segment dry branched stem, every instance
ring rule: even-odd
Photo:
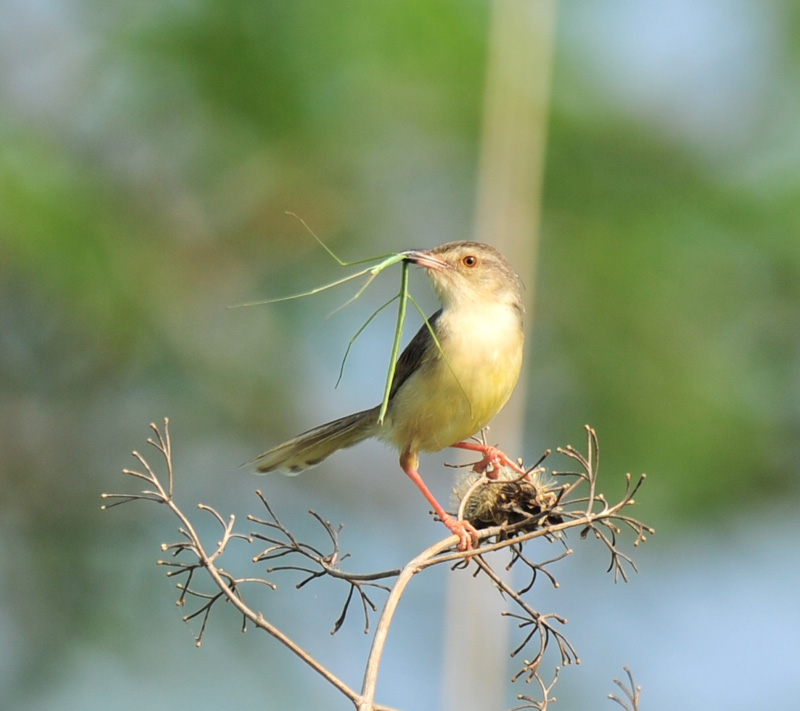
[[[554,675],[550,684],[546,684],[542,678],[538,673],[534,673],[534,679],[540,688],[542,699],[536,700],[529,696],[520,694],[517,698],[522,701],[526,702],[525,704],[515,707],[510,711],[521,711],[525,710],[540,711],[547,711],[551,702],[555,703],[557,699],[551,695],[553,689],[557,683],[560,671],[560,667],[556,666],[554,671]]]
[[[641,686],[636,686],[630,668],[626,666],[623,668],[627,676],[627,684],[619,679],[614,679],[614,682],[624,694],[626,698],[623,700],[613,694],[609,694],[608,698],[614,701],[627,711],[639,711],[639,707],[641,692]]]
[[[284,557],[305,559],[305,564],[290,564],[268,567],[266,572],[295,571],[305,574],[304,578],[296,584],[297,590],[319,578],[328,577],[345,581],[349,586],[341,614],[334,624],[332,634],[338,631],[344,622],[355,593],[359,596],[364,618],[364,634],[369,632],[369,611],[377,612],[377,607],[367,592],[370,588],[387,591],[391,588],[376,581],[396,577],[400,570],[391,570],[368,574],[355,574],[340,570],[340,565],[350,554],[340,555],[339,535],[342,527],[335,528],[314,511],[308,513],[320,524],[327,536],[332,550],[327,555],[314,546],[297,540],[278,518],[261,491],[256,491],[258,497],[269,515],[266,519],[249,515],[248,520],[261,526],[263,531],[251,533],[253,539],[268,542],[270,546],[254,557],[253,562],[273,561]]]
[[[511,654],[512,658],[529,648],[533,654],[512,678],[539,684],[542,700],[520,696],[528,705],[517,707],[545,711],[555,699],[552,695],[560,665],[579,663],[578,653],[561,630],[567,621],[556,613],[539,613],[524,598],[542,575],[555,588],[559,584],[550,568],[572,552],[563,541],[567,531],[575,528],[583,539],[592,533],[609,551],[615,579],[628,580],[630,570],[637,571],[633,559],[617,547],[622,530],[632,530],[637,546],[652,530],[626,513],[645,476],[633,483],[629,474],[623,499],[611,506],[597,490],[599,447],[595,431],[587,426],[587,456],[570,447],[557,450],[580,466],[577,472],[549,474],[560,477],[573,476],[574,480],[562,485],[553,485],[543,464],[548,452],[523,475],[514,473],[501,481],[490,482],[483,476],[467,486],[464,498],[490,496],[479,507],[484,515],[478,546],[468,551],[456,551],[457,536],[451,536],[427,548],[401,568],[369,573],[352,573],[341,568],[349,553],[341,553],[341,526],[335,527],[314,511],[308,511],[323,531],[326,544],[322,547],[297,539],[280,519],[262,492],[256,492],[265,513],[246,517],[257,529],[248,535],[236,532],[234,516],[224,517],[213,508],[200,503],[199,510],[219,525],[220,537],[213,547],[204,545],[190,519],[173,499],[174,484],[169,422],[165,419],[163,429],[151,424],[154,436],[147,440],[165,461],[166,485],[144,457],[134,451],[140,469],[122,471],[126,475],[146,482],[140,493],[102,494],[108,508],[140,499],[166,505],[178,521],[179,541],[161,545],[172,560],[159,561],[178,582],[178,605],[196,604],[183,620],[200,619],[196,643],[202,643],[211,611],[220,600],[231,604],[242,616],[242,631],[250,625],[271,635],[352,701],[357,711],[393,711],[375,701],[377,681],[387,638],[396,610],[410,582],[416,575],[435,565],[448,564],[457,569],[473,568],[473,576],[483,575],[516,609],[503,614],[518,621],[519,628],[526,634]],[[266,574],[300,574],[296,589],[324,579],[346,585],[341,613],[333,625],[332,634],[342,628],[354,600],[359,600],[366,634],[370,631],[370,616],[378,610],[373,593],[388,593],[377,622],[360,689],[349,686],[247,602],[244,591],[255,586],[275,588],[276,583],[258,576],[237,576],[218,565],[233,541],[267,544],[252,560],[256,565],[267,563]],[[514,590],[493,568],[488,558],[505,548],[511,556],[504,567],[523,566],[530,572],[525,586]],[[542,561],[533,559],[524,549],[526,542],[539,538],[563,546],[560,554]],[[559,661],[552,681],[547,685],[539,674],[546,654],[552,647]],[[628,671],[631,691],[615,679],[631,706],[611,696],[628,711],[638,711],[639,694]],[[212,593],[194,587],[201,570],[213,582]],[[462,501],[459,515],[476,508]],[[576,496],[574,492],[587,488],[589,494]]]

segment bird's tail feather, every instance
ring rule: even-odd
[[[376,434],[379,407],[346,416],[314,428],[295,437],[261,454],[248,464],[255,464],[256,472],[265,474],[276,470],[284,474],[295,475],[318,464],[336,451],[353,445]]]

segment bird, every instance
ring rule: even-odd
[[[518,381],[522,365],[524,344],[522,287],[520,279],[505,257],[490,245],[473,241],[452,241],[429,250],[414,249],[402,253],[405,261],[424,267],[442,306],[417,331],[397,360],[384,420],[379,423],[380,405],[322,424],[266,451],[251,460],[259,474],[277,471],[292,476],[317,465],[335,452],[374,437],[384,441],[398,449],[400,467],[418,487],[444,525],[458,537],[458,550],[468,550],[479,541],[476,529],[467,521],[455,519],[440,505],[419,474],[420,452],[430,453],[453,447],[480,452],[484,458],[474,465],[476,470],[490,474],[503,464],[521,472],[521,468],[498,448],[468,439],[483,429],[508,401]]]

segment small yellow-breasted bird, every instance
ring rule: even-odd
[[[428,319],[440,346],[434,340],[424,323],[398,358],[384,423],[378,423],[379,406],[323,424],[261,454],[254,460],[258,473],[276,471],[294,475],[316,465],[335,452],[373,436],[391,443],[400,451],[400,467],[414,481],[448,529],[459,537],[459,548],[466,551],[477,539],[477,532],[469,522],[457,520],[445,512],[418,474],[419,452],[435,452],[450,446],[478,451],[485,457],[477,466],[485,471],[493,463],[519,467],[497,448],[465,441],[486,426],[510,398],[519,376],[523,355],[523,310],[519,278],[505,258],[495,248],[479,242],[459,241],[444,244],[431,250],[406,251],[404,259],[425,267],[443,307]]]

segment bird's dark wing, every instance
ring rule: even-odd
[[[418,331],[400,355],[396,364],[396,368],[389,396],[390,400],[397,391],[408,378],[420,365],[424,358],[429,357],[436,347],[427,324],[423,323]],[[437,322],[442,312],[441,308],[427,320],[431,327],[435,330]]]

